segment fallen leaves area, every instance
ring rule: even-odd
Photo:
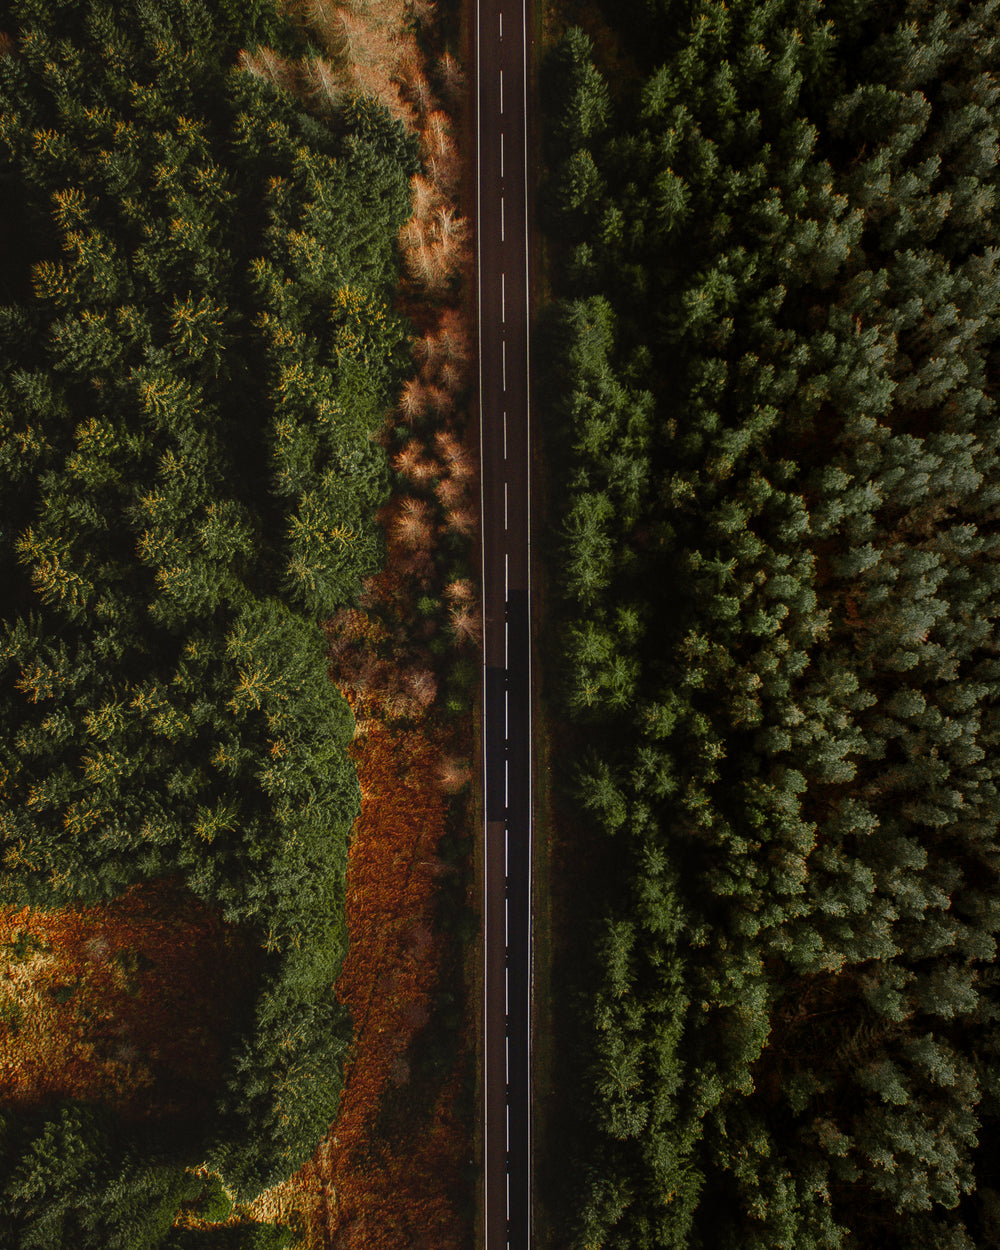
[[[205,1097],[215,1090],[239,1004],[239,986],[247,984],[247,956],[228,927],[180,886],[168,881],[134,887],[108,904],[51,911],[0,909],[0,1102],[13,1107],[75,1097],[104,1101],[129,1119],[196,1114]]]

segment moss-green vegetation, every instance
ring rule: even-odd
[[[403,365],[404,328],[388,307],[395,278],[394,241],[407,209],[415,147],[377,105],[358,98],[321,123],[290,98],[235,65],[240,47],[289,45],[268,4],[19,2],[0,5],[0,234],[0,586],[0,819],[7,904],[110,900],[135,882],[173,876],[265,947],[255,1003],[235,1028],[231,1061],[202,1120],[154,1147],[164,1159],[163,1210],[177,1202],[178,1163],[210,1160],[243,1195],[291,1172],[312,1150],[335,1113],[350,1023],[331,990],[344,955],[343,874],[359,786],[343,749],[353,730],[350,712],[328,679],[320,617],[352,601],[383,555],[374,513],[388,486],[383,452],[370,438]],[[32,1135],[24,1125],[6,1135],[0,1240],[4,1246],[112,1246],[98,1180],[87,1175],[86,1210],[76,1208],[70,1171],[51,1186],[49,1134],[70,1134],[82,1160],[106,1128],[70,1107]],[[109,1211],[125,1200],[115,1158],[147,1158],[135,1145],[92,1148],[107,1163]],[[157,1198],[148,1197],[149,1223],[122,1245],[158,1244]]]
[[[995,400],[1000,279],[997,217],[999,27],[993,3],[638,0],[616,8],[644,78],[614,106],[584,36],[570,31],[547,65],[548,221],[559,241],[558,300],[548,311],[546,413],[562,502],[552,560],[561,582],[561,625],[549,643],[577,750],[563,776],[590,828],[603,873],[582,926],[589,954],[575,983],[572,1082],[552,1193],[565,1246],[726,1248],[971,1247],[996,1240],[998,827],[1000,442]]]

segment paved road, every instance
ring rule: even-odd
[[[528,1250],[530,1240],[531,1180],[530,1067],[531,917],[531,757],[529,594],[528,294],[526,84],[528,0],[476,0],[477,221],[483,553],[485,866],[484,1149],[486,1250]]]

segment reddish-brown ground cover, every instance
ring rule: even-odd
[[[135,886],[107,905],[43,911],[26,908],[0,910],[0,1102],[24,1106],[66,1096],[104,1100],[127,1116],[148,1117],[193,1111],[216,1080],[238,1009],[240,988],[253,984],[245,952],[231,930],[194,898],[171,882]]]
[[[443,867],[436,854],[445,826],[446,800],[440,785],[441,748],[431,735],[418,729],[395,730],[379,724],[357,743],[356,757],[365,805],[356,827],[348,880],[348,921],[353,945],[337,990],[355,1015],[357,1038],[345,1093],[324,1168],[336,1198],[330,1211],[329,1244],[347,1248],[390,1250],[424,1246],[442,1250],[463,1244],[461,1223],[455,1211],[454,1193],[467,1152],[464,1129],[455,1121],[455,1081],[446,1084],[434,1106],[414,1104],[381,1128],[379,1113],[391,1091],[405,1091],[410,1083],[409,1047],[428,1020],[438,977],[440,941],[434,930],[435,893]]]

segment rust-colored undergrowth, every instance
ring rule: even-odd
[[[356,758],[366,806],[358,822],[348,880],[348,920],[353,945],[338,990],[356,1018],[357,1041],[344,1099],[328,1151],[329,1178],[336,1196],[331,1229],[336,1246],[391,1250],[427,1245],[441,1250],[462,1244],[454,1199],[465,1151],[464,1130],[455,1122],[455,1080],[447,1081],[429,1106],[420,1097],[428,1091],[412,1087],[409,1050],[427,1023],[438,980],[441,941],[435,931],[435,901],[443,866],[436,853],[445,827],[446,801],[440,782],[441,747],[429,731],[378,726],[357,743]],[[397,1091],[403,1114],[386,1115],[386,1105]]]
[[[253,980],[231,930],[175,882],[137,885],[105,905],[44,911],[27,908],[0,910],[0,1103],[24,1107],[73,1096],[105,1102],[128,1117],[147,1118],[195,1111],[205,1094],[216,1082],[237,1011],[241,985]]]

